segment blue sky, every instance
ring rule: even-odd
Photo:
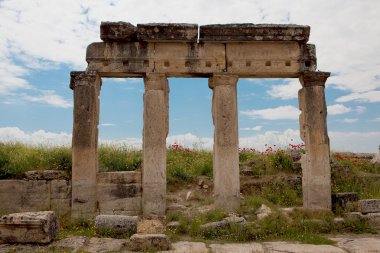
[[[218,23],[287,23],[311,25],[310,43],[317,45],[318,70],[331,71],[333,76],[327,80],[326,97],[328,108],[328,127],[332,149],[344,151],[376,152],[380,141],[380,49],[380,22],[378,18],[380,2],[376,0],[358,1],[215,1],[139,1],[135,0],[121,1],[26,1],[0,1],[0,141],[16,140],[31,144],[70,145],[72,126],[72,92],[69,88],[69,71],[86,69],[85,48],[90,42],[99,41],[99,26],[101,21],[126,21],[134,24],[153,22],[182,22],[203,24]],[[299,135],[297,90],[301,87],[297,79],[240,79],[238,83],[238,101],[240,146],[263,149],[266,144],[286,145],[290,142],[300,143]],[[175,142],[188,146],[212,148],[213,127],[211,116],[211,100],[212,92],[208,87],[207,79],[193,78],[170,78],[170,129],[167,144]],[[143,83],[141,79],[104,79],[101,94],[100,141],[139,147],[141,143],[142,129],[142,107]]]

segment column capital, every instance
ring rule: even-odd
[[[84,71],[74,71],[70,72],[70,87],[72,90],[77,86],[84,85],[88,85],[90,86],[95,84],[97,78],[99,78],[100,80],[100,86],[101,84],[101,80],[100,77],[96,71],[90,71],[88,72]]]
[[[315,72],[312,71],[302,72],[299,78],[301,83],[303,87],[318,86],[325,86],[325,83],[327,79],[330,75],[332,73],[328,72],[319,72],[321,71]]]
[[[239,77],[235,75],[213,75],[213,76],[209,78],[209,82],[208,84],[210,89],[212,89],[217,86],[224,85],[229,85],[236,86]]]
[[[165,74],[161,73],[147,73],[144,77],[144,84],[145,90],[166,90],[167,83],[167,79]]]

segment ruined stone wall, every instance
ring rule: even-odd
[[[18,212],[53,210],[59,215],[70,215],[71,209],[71,180],[63,173],[58,173],[54,171],[45,171],[41,172],[28,172],[23,179],[18,179],[0,180],[0,214],[4,214]],[[107,173],[97,173],[97,212],[103,214],[126,214],[135,215],[141,212],[141,172],[109,172]]]

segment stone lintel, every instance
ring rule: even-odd
[[[167,87],[167,82],[162,82],[162,80],[166,78],[165,74],[161,73],[147,73],[145,77],[144,78],[144,84],[145,90],[167,90],[166,85]]]
[[[248,41],[295,41],[305,43],[308,41],[310,32],[310,26],[293,25],[271,24],[256,24],[246,23],[244,24],[224,24],[208,25],[200,26],[200,30],[199,39],[201,41]]]
[[[195,42],[197,41],[198,33],[198,24],[176,23],[150,23],[146,24],[137,24],[137,40],[144,41],[176,41]]]
[[[318,86],[325,86],[325,83],[327,79],[330,75],[332,73],[328,72],[322,72],[318,71],[316,72],[309,71],[301,73],[300,78],[299,78],[301,83],[303,87]]]
[[[214,75],[210,78],[209,79],[208,84],[210,89],[214,89],[214,87],[222,85],[227,85],[236,86],[238,81],[239,77],[235,75]]]
[[[129,42],[130,41],[136,41],[137,33],[137,27],[128,22],[101,22],[100,29],[100,39],[106,42],[117,41]]]
[[[70,72],[70,89],[72,89],[73,90],[76,86],[81,85],[95,85],[96,78],[98,77],[98,73],[95,71],[88,72],[82,71],[74,71]],[[100,86],[101,84],[101,79],[100,81]],[[84,81],[86,82],[81,82]]]

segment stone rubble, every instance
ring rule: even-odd
[[[260,220],[261,220],[268,216],[272,213],[272,211],[269,207],[264,204],[263,203],[257,211],[256,210],[257,219]]]

